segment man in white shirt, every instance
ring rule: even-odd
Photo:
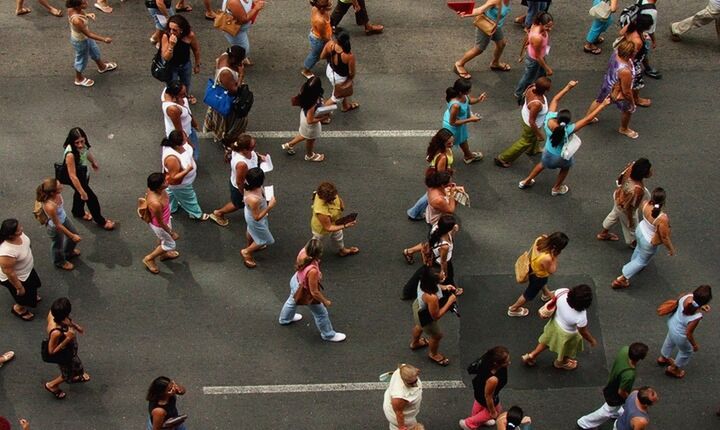
[[[715,23],[718,38],[720,38],[720,0],[709,0],[707,7],[697,12],[696,14],[681,21],[672,23],[670,27],[671,35],[672,40],[677,42],[681,41],[681,35],[682,35],[691,29],[701,27],[714,21]]]

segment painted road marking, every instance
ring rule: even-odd
[[[381,130],[331,131],[322,131],[322,138],[375,138],[410,137],[433,137],[438,130]],[[248,131],[246,132],[256,138],[273,139],[278,138],[291,138],[297,135],[298,131]],[[212,138],[212,133],[198,132],[200,138]]]
[[[384,390],[388,387],[388,383],[378,382],[361,382],[359,383],[341,383],[319,384],[277,385],[237,386],[213,386],[203,387],[203,393],[207,395],[250,394],[304,393],[302,392],[331,392],[354,391],[369,391]],[[465,384],[459,380],[447,380],[445,381],[422,381],[423,389],[462,389],[466,388]]]

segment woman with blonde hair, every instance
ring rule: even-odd
[[[392,374],[389,385],[384,394],[383,406],[383,410],[388,421],[390,430],[419,430],[424,428],[421,424],[417,423],[416,418],[419,412],[422,398],[422,384],[419,378],[420,369],[408,364],[400,364]]]
[[[64,210],[64,200],[61,193],[64,186],[55,178],[47,178],[36,188],[36,200],[42,204],[42,210],[47,218],[46,228],[52,243],[51,247],[53,262],[55,266],[64,270],[73,270],[74,266],[69,259],[80,255],[80,250],[76,248],[76,244],[82,240],[76,229]]]
[[[281,310],[278,322],[282,325],[287,325],[302,320],[302,314],[296,313],[297,305],[307,305],[314,316],[316,326],[321,333],[321,338],[326,341],[333,342],[340,342],[346,340],[346,334],[335,331],[332,326],[327,309],[333,303],[324,296],[320,282],[323,276],[320,270],[320,260],[323,249],[321,241],[314,237],[301,250],[296,258],[295,265],[296,270],[290,281],[290,294]]]

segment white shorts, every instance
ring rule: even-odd
[[[163,251],[171,251],[176,249],[176,243],[170,234],[168,234],[165,230],[150,223],[149,224],[150,227],[160,241],[160,245]],[[167,222],[168,227],[172,228],[172,221],[171,219]]]
[[[346,81],[348,77],[341,76],[334,72],[329,65],[326,68],[326,75],[330,83],[333,90],[332,100],[338,102],[343,100],[343,98],[336,98],[334,94],[334,89],[335,85],[340,84]]]

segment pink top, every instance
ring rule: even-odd
[[[535,31],[531,30],[528,36],[529,38],[536,35],[541,37],[542,39],[541,49],[542,57],[546,56],[549,52],[550,48],[549,43],[549,34],[547,33],[543,36],[542,32],[537,30]],[[528,56],[533,60],[537,61],[538,59],[535,55],[535,51],[530,43],[528,43],[527,50]],[[542,29],[542,27],[537,27],[538,29]]]
[[[171,216],[170,207],[169,203],[163,207],[162,212],[162,219],[165,225],[169,225],[170,220]],[[161,227],[160,223],[157,219],[152,211],[151,212],[151,224],[157,227]]]

